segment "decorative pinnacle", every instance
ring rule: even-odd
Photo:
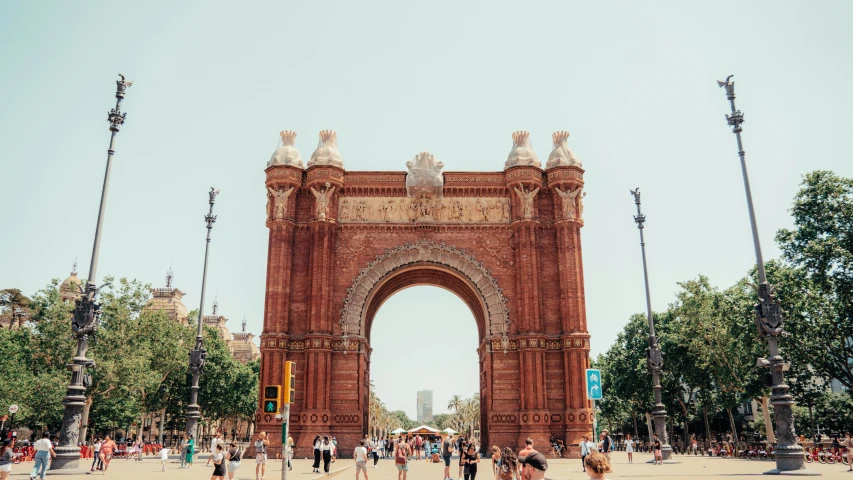
[[[172,267],[170,267],[166,275],[166,288],[171,288],[173,277],[173,272],[171,268]]]
[[[328,142],[326,141],[332,140],[332,141],[336,140],[336,132],[335,132],[331,130],[323,130],[319,133],[320,141],[323,143]]]
[[[553,132],[552,137],[554,146],[557,147],[564,143],[570,135],[568,131],[558,131],[554,133]]]
[[[211,229],[216,220],[216,216],[212,214],[213,206],[214,205],[216,196],[219,194],[220,190],[215,190],[212,186],[209,195],[209,199],[210,209],[209,213],[205,216],[205,220],[207,223],[207,228]]]
[[[641,203],[640,198],[640,191],[638,186],[635,190],[630,190],[630,193],[634,196],[635,202],[637,206],[637,215],[634,216],[634,219],[637,224],[639,229],[644,228],[644,223],[646,218],[644,214],[641,213],[640,206]]]
[[[734,75],[729,75],[725,81],[717,81],[719,87],[725,87],[728,101],[729,100],[731,108],[731,114],[724,115],[726,118],[729,125],[733,127],[733,132],[737,133],[742,131],[741,125],[744,123],[744,116],[742,112],[736,109],[734,101],[735,100],[734,85],[734,81],[732,79]]]
[[[297,133],[290,130],[280,131],[280,135],[282,142],[282,144],[288,146],[294,146]]]
[[[514,144],[519,145],[524,145],[527,141],[529,137],[529,132],[525,131],[517,131],[512,133],[512,137]]]
[[[116,81],[117,85],[117,89],[116,96],[117,99],[124,99],[126,89],[130,87],[135,82],[126,80],[123,74],[119,73],[120,80]]]

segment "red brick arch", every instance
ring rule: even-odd
[[[271,190],[267,216],[269,239],[264,328],[261,338],[261,386],[280,384],[284,360],[296,361],[297,392],[289,420],[291,432],[300,450],[296,455],[310,454],[310,440],[317,434],[335,435],[343,452],[351,450],[368,429],[370,334],[375,313],[392,294],[415,285],[434,285],[455,293],[468,305],[478,326],[482,444],[517,447],[529,436],[544,445],[552,434],[571,444],[591,429],[590,404],[584,397],[583,370],[589,366],[589,337],[586,327],[580,235],[582,205],[577,205],[578,214],[566,217],[562,202],[568,190],[583,187],[583,171],[576,166],[545,169],[529,166],[512,167],[498,173],[444,172],[443,187],[430,187],[429,196],[416,197],[407,185],[405,172],[350,172],[333,165],[315,165],[306,170],[288,165],[274,165],[266,169],[266,187]],[[281,423],[258,410],[256,429],[270,432],[277,445]],[[535,192],[533,202],[524,208],[519,192]],[[275,192],[288,192],[280,206],[275,203]],[[315,195],[328,192],[326,205]]]

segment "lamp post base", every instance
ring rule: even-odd
[[[805,459],[803,449],[797,444],[792,446],[783,446],[779,447],[775,450],[776,462],[776,468],[763,473],[766,475],[785,475],[808,476],[819,476],[823,474],[805,468]]]
[[[682,463],[672,459],[672,455],[673,451],[670,445],[666,444],[661,446],[662,462],[664,464],[677,464]],[[653,456],[652,460],[645,462],[648,464],[652,464],[657,463]]]
[[[66,447],[59,447],[55,448],[56,456],[50,463],[50,467],[45,473],[55,475],[63,475],[84,474],[85,472],[80,465],[81,457],[80,448],[75,446],[70,446]]]

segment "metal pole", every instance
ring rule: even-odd
[[[288,469],[287,467],[289,454],[287,442],[288,436],[290,408],[290,403],[285,403],[283,410],[282,423],[282,467],[281,480],[287,480],[287,473]]]
[[[756,221],[741,136],[744,114],[735,107],[734,83],[731,75],[724,81],[717,81],[718,85],[725,88],[731,111],[726,117],[728,124],[732,127],[737,139],[738,155],[740,160],[753,239],[754,248],[759,279],[758,297],[760,302],[755,306],[757,332],[767,339],[770,355],[766,358],[758,358],[757,365],[771,369],[773,382],[770,399],[775,412],[777,445],[775,450],[776,468],[764,473],[769,474],[789,473],[794,474],[815,474],[805,470],[805,461],[802,447],[796,441],[792,408],[794,404],[793,397],[788,393],[789,387],[784,382],[784,372],[789,368],[778,351],[778,337],[783,335],[784,320],[780,304],[775,296],[775,289],[767,280],[758,234]]]
[[[672,449],[669,442],[666,426],[667,413],[662,402],[660,379],[660,374],[663,364],[663,357],[658,340],[655,334],[653,317],[650,298],[650,292],[643,230],[646,216],[641,212],[640,187],[630,192],[634,198],[637,210],[634,220],[637,225],[640,235],[646,298],[649,335],[649,347],[647,351],[647,365],[652,375],[654,398],[655,404],[652,409],[652,417],[654,418],[655,428],[661,441],[662,461],[670,460]]]
[[[133,81],[127,81],[123,75],[119,74],[120,80],[116,81],[116,106],[108,113],[111,135],[103,184],[89,273],[85,290],[76,301],[72,319],[72,331],[77,341],[76,353],[71,362],[67,367],[71,372],[71,380],[62,402],[64,406],[62,426],[60,433],[59,444],[55,450],[56,457],[49,468],[53,471],[60,470],[64,473],[79,469],[80,449],[78,445],[81,419],[86,400],[87,385],[84,385],[86,367],[94,367],[94,361],[86,357],[89,336],[94,337],[101,312],[100,306],[96,301],[97,291],[96,280],[97,266],[104,215],[116,135],[125,121],[126,113],[120,112],[120,106],[125,94],[126,89],[132,85]]]
[[[198,403],[199,379],[206,357],[206,351],[203,347],[203,318],[209,250],[211,237],[211,231],[217,216],[212,214],[216,196],[220,192],[211,187],[209,194],[209,212],[205,217],[207,232],[199,313],[195,346],[189,353],[190,360],[189,367],[192,377],[192,384],[190,388],[190,401],[187,407],[186,432],[187,438],[191,437],[196,438],[198,421],[201,416],[200,407]]]

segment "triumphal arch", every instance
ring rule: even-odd
[[[482,445],[520,446],[528,436],[545,446],[551,435],[572,444],[592,428],[591,405],[585,398],[584,371],[589,365],[589,339],[586,322],[580,230],[583,223],[583,169],[567,143],[568,132],[553,133],[553,149],[543,170],[526,132],[514,132],[512,149],[501,172],[444,172],[442,161],[423,151],[405,164],[406,171],[352,171],[345,169],[335,132],[325,130],[306,167],[294,144],[295,132],[283,131],[282,143],[266,166],[267,220],[269,238],[264,327],[261,339],[261,387],[280,384],[285,360],[296,362],[297,394],[289,416],[290,430],[300,451],[308,453],[315,434],[335,435],[343,451],[350,451],[367,431],[371,356],[371,326],[377,310],[392,294],[412,285],[435,285],[457,294],[469,307],[478,326]],[[256,430],[271,432],[274,452],[280,444],[281,422],[258,407]]]

